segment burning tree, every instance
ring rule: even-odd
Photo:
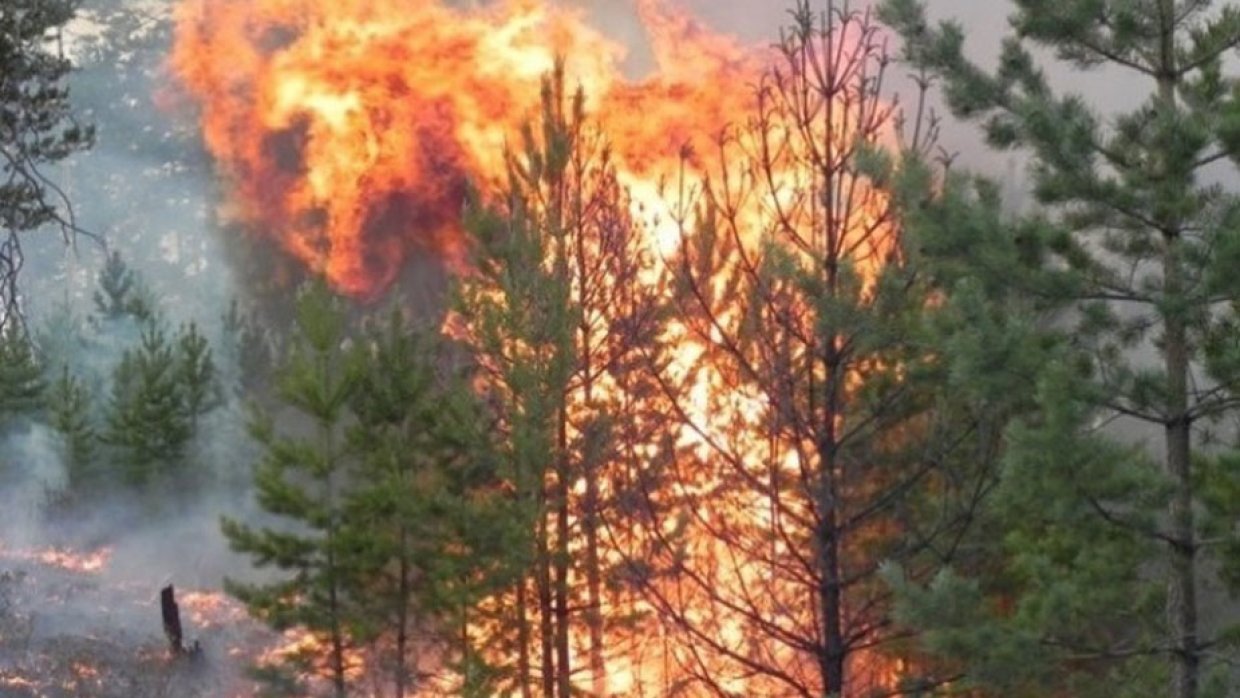
[[[508,691],[562,697],[588,686],[596,692],[718,692],[820,694],[893,686],[882,652],[903,633],[892,628],[877,565],[885,558],[899,558],[918,579],[952,553],[959,512],[934,510],[925,495],[976,491],[987,461],[959,455],[970,446],[989,456],[976,416],[945,395],[941,346],[928,325],[946,298],[940,279],[922,273],[905,245],[883,181],[901,166],[878,152],[895,141],[896,110],[882,98],[883,46],[870,17],[829,2],[821,16],[804,2],[780,51],[746,50],[658,0],[632,3],[649,36],[656,69],[641,82],[626,79],[616,49],[574,11],[544,2],[485,3],[468,9],[442,2],[349,4],[309,0],[194,0],[181,5],[173,67],[199,101],[205,142],[228,177],[235,219],[277,243],[342,291],[368,300],[391,285],[414,250],[435,249],[461,276],[459,300],[447,328],[473,352],[481,371],[476,384],[495,416],[503,480],[527,535],[527,574],[474,611],[469,631],[509,672]],[[584,90],[570,97],[555,56],[565,56]],[[474,183],[477,200],[460,219],[466,181]],[[667,201],[659,182],[682,185]]]
[[[673,517],[650,529],[658,537],[675,530],[680,540],[664,538],[646,596],[677,638],[676,658],[694,686],[721,695],[853,695],[896,690],[901,671],[887,653],[905,634],[892,626],[890,592],[879,573],[884,561],[903,561],[916,574],[926,574],[947,557],[967,518],[967,507],[929,508],[929,493],[965,492],[984,486],[985,459],[967,462],[984,442],[971,415],[954,408],[946,392],[930,328],[939,290],[905,251],[893,198],[880,188],[896,167],[880,150],[897,141],[897,109],[881,93],[887,59],[879,29],[870,14],[832,3],[820,15],[801,2],[780,46],[780,61],[763,75],[751,119],[726,129],[717,144],[717,164],[689,205],[681,204],[683,245],[672,265],[676,306],[663,341],[695,348],[659,372],[681,430],[671,487],[651,495]],[[921,150],[934,127],[920,122],[905,147]]]
[[[532,543],[530,573],[512,589],[513,613],[485,632],[509,633],[516,653],[515,685],[526,696],[536,680],[544,696],[571,696],[580,671],[574,665],[583,655],[594,692],[606,693],[617,669],[608,669],[607,660],[631,647],[617,628],[621,593],[613,582],[618,538],[633,543],[625,531],[634,522],[622,512],[621,501],[656,478],[657,458],[636,458],[634,449],[651,442],[654,429],[648,403],[654,384],[641,371],[654,349],[660,324],[654,286],[642,278],[650,273],[650,250],[633,219],[602,135],[584,112],[584,93],[565,94],[563,65],[543,82],[541,117],[522,131],[523,149],[508,153],[508,185],[497,207],[477,211],[471,227],[478,239],[477,272],[463,281],[457,319],[485,374],[483,390],[490,396],[503,431],[511,483],[530,520]]]

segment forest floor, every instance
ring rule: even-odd
[[[159,597],[160,580],[151,580],[149,585],[121,583],[101,573],[99,559],[56,550],[14,551],[0,546],[0,698],[242,698],[256,695],[256,686],[247,673],[249,663],[272,646],[275,636],[246,615],[243,609],[217,591],[177,590],[187,646],[197,641],[200,651],[174,657],[163,634]]]

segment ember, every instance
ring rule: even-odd
[[[112,549],[106,547],[87,553],[76,552],[61,548],[25,549],[10,549],[0,542],[0,558],[7,558],[38,562],[44,565],[55,567],[68,571],[89,574],[99,573],[105,568],[112,554]]]

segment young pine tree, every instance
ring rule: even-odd
[[[228,311],[221,316],[224,332],[224,350],[229,364],[236,366],[237,375],[232,383],[234,392],[251,396],[267,394],[271,378],[273,358],[272,341],[270,333],[252,313],[242,309],[235,298],[230,304]]]
[[[33,417],[42,408],[45,389],[45,384],[40,365],[33,346],[21,327],[13,322],[0,332],[0,430],[19,417]]]
[[[572,367],[572,320],[568,297],[568,278],[546,269],[546,241],[533,221],[519,208],[509,215],[483,210],[473,212],[468,228],[481,239],[481,281],[462,286],[458,310],[469,326],[470,344],[485,373],[492,407],[498,415],[504,474],[513,491],[513,498],[530,532],[527,554],[531,564],[527,574],[514,582],[511,606],[502,622],[515,652],[515,666],[511,668],[517,694],[530,696],[532,683],[538,681],[540,693],[549,698],[556,696],[556,623],[553,580],[552,518],[557,504],[552,486],[557,453],[556,420],[563,414]]]
[[[182,408],[190,425],[191,432],[197,432],[200,417],[222,404],[223,398],[211,349],[208,341],[199,331],[195,322],[182,326],[177,341],[176,374],[181,393]]]
[[[345,517],[348,502],[346,489],[353,464],[347,442],[348,404],[357,390],[357,370],[342,345],[345,339],[345,317],[342,303],[320,282],[303,291],[297,300],[294,344],[277,372],[278,399],[289,411],[287,427],[282,427],[273,413],[257,413],[251,431],[266,452],[254,471],[258,503],[268,513],[288,521],[287,527],[257,527],[225,517],[221,526],[233,549],[252,558],[257,567],[272,567],[285,575],[280,581],[265,583],[226,582],[226,588],[255,614],[277,629],[304,628],[321,641],[303,654],[287,657],[288,668],[308,669],[327,680],[335,698],[347,696],[352,666],[349,653],[361,628],[356,599],[351,593],[359,569],[365,569],[365,541],[351,540]]]
[[[98,287],[93,296],[96,309],[102,319],[113,320],[128,316],[144,322],[153,318],[154,304],[147,290],[135,272],[131,270],[118,251],[112,251],[108,256],[98,276]]]
[[[622,626],[626,600],[616,584],[617,545],[636,539],[632,520],[616,501],[638,499],[639,484],[653,487],[656,459],[648,447],[642,460],[632,454],[653,442],[654,418],[637,416],[657,390],[645,367],[657,357],[658,315],[654,288],[639,278],[647,251],[640,227],[629,217],[630,203],[619,183],[603,134],[586,112],[583,92],[568,91],[562,64],[543,81],[541,113],[522,130],[522,148],[507,153],[508,182],[499,205],[474,215],[469,228],[478,240],[477,275],[463,282],[459,310],[500,423],[506,477],[533,523],[530,573],[513,590],[511,623],[518,691],[527,696],[536,680],[541,695],[568,697],[585,684],[602,694],[608,677],[607,655],[624,653],[646,638]],[[585,636],[584,652],[573,651],[574,635]],[[640,557],[635,545],[625,554]]]
[[[1240,83],[1229,73],[1224,57],[1240,44],[1240,12],[1235,7],[1175,0],[1074,0],[1056,3],[1017,0],[997,69],[991,73],[964,57],[964,33],[955,22],[931,26],[918,0],[885,0],[881,16],[903,36],[907,58],[944,81],[948,104],[958,116],[981,121],[991,147],[1030,152],[1033,191],[1048,223],[1018,244],[1041,245],[1049,256],[1042,274],[1009,276],[1021,292],[1066,305],[1059,353],[1035,379],[1039,413],[1011,432],[993,504],[1005,512],[989,550],[1004,563],[942,579],[907,600],[908,619],[926,628],[931,647],[960,660],[968,679],[1004,695],[1162,695],[1197,698],[1213,671],[1227,671],[1227,624],[1208,610],[1223,601],[1202,594],[1219,583],[1220,554],[1234,547],[1235,529],[1209,531],[1202,513],[1225,470],[1209,466],[1210,425],[1236,415],[1239,380],[1236,260],[1240,198],[1207,180],[1207,168],[1234,170],[1240,151]],[[1103,66],[1128,73],[1146,87],[1144,102],[1128,113],[1104,116],[1087,95],[1057,95],[1033,56],[1036,48],[1081,72]],[[1141,430],[1146,445],[1118,443],[1097,428],[1119,418]]]
[[[112,373],[111,392],[106,410],[102,441],[112,448],[114,461],[127,480],[134,484],[146,484],[161,474],[178,467],[186,446],[193,434],[192,425],[186,412],[176,347],[169,341],[163,329],[155,323],[149,323],[143,330],[139,345],[125,351]]]
[[[527,535],[499,481],[488,421],[470,385],[451,366],[443,344],[436,336],[413,331],[395,311],[386,325],[371,333],[359,351],[359,380],[351,404],[358,421],[349,436],[359,456],[356,488],[348,495],[348,523],[353,539],[366,541],[366,572],[358,582],[384,682],[396,698],[418,694],[435,683],[421,679],[454,668],[461,695],[492,695],[486,663],[469,632],[473,609],[481,600],[512,585],[514,574],[525,567],[523,538]]]
[[[47,418],[50,424],[61,436],[64,442],[66,459],[67,488],[71,491],[78,491],[90,484],[96,473],[91,470],[97,444],[97,436],[91,417],[92,404],[90,391],[70,370],[68,365],[62,365],[60,373],[47,389]]]

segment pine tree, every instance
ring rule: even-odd
[[[523,210],[515,207],[508,215],[482,209],[472,210],[467,227],[481,242],[482,255],[479,266],[488,284],[468,284],[460,289],[459,313],[469,326],[469,342],[486,374],[489,394],[506,443],[500,448],[505,478],[511,483],[514,498],[531,531],[529,575],[515,582],[509,626],[516,634],[512,642],[516,649],[515,687],[522,696],[530,696],[530,682],[538,678],[543,696],[556,696],[555,631],[552,542],[549,525],[556,504],[551,487],[556,461],[556,418],[563,412],[572,365],[571,350],[572,320],[568,306],[568,276],[547,271],[547,239]]]
[[[304,427],[296,430],[278,428],[274,414],[259,412],[252,423],[252,433],[266,452],[254,471],[258,502],[267,513],[287,520],[288,527],[257,527],[229,518],[222,519],[222,529],[234,550],[249,556],[258,567],[273,567],[287,576],[273,583],[244,583],[226,580],[226,588],[255,614],[277,629],[302,627],[322,642],[302,655],[288,657],[287,663],[327,679],[336,698],[347,696],[352,660],[349,652],[365,633],[358,620],[358,600],[348,592],[356,587],[356,573],[363,568],[366,541],[351,537],[346,522],[348,478],[354,465],[347,442],[348,404],[357,390],[357,369],[341,345],[345,339],[345,318],[342,304],[321,281],[300,293],[296,310],[296,333],[289,353],[278,370],[278,397]]]
[[[146,484],[159,474],[177,468],[193,431],[186,411],[175,346],[169,342],[163,328],[153,322],[143,329],[139,345],[126,351],[114,369],[102,440],[113,449],[113,457],[121,471],[132,484]]]
[[[153,304],[148,292],[135,272],[131,270],[118,251],[112,251],[108,256],[98,276],[98,289],[94,292],[93,299],[97,310],[103,319],[112,320],[127,316],[142,321],[151,320],[154,312]]]
[[[176,375],[185,414],[189,422],[191,434],[196,434],[200,417],[222,404],[222,395],[209,342],[200,333],[195,322],[181,327],[177,343],[177,354]]]
[[[85,323],[83,317],[76,313],[66,298],[57,302],[34,333],[34,340],[44,357],[46,366],[53,372],[58,367],[70,366],[77,367],[93,355],[92,350],[97,348],[92,345],[84,331]],[[47,376],[51,380],[55,379],[55,374]]]
[[[1207,539],[1208,513],[1227,473],[1211,464],[1211,425],[1235,414],[1238,382],[1235,266],[1240,197],[1205,182],[1207,168],[1234,165],[1240,155],[1240,83],[1225,73],[1224,55],[1240,45],[1240,10],[1173,0],[1097,0],[1050,3],[1017,0],[997,70],[989,73],[963,56],[964,33],[956,22],[931,26],[917,0],[886,0],[880,14],[904,37],[906,57],[944,82],[948,104],[959,117],[980,121],[992,148],[1026,150],[1032,155],[1032,187],[1046,219],[1012,244],[1046,252],[1042,273],[1008,277],[1020,292],[1065,305],[1064,331],[1041,333],[1060,346],[1034,378],[1039,413],[1011,431],[993,508],[1002,526],[991,538],[989,551],[1001,562],[944,576],[931,587],[909,592],[905,615],[926,630],[930,647],[961,662],[969,680],[1004,695],[1151,695],[1163,674],[1172,698],[1202,696],[1205,678],[1226,671],[1225,625],[1201,622],[1208,600],[1199,593],[1216,585],[1219,554],[1231,546],[1235,531]],[[1135,111],[1104,118],[1087,96],[1055,94],[1033,56],[1040,47],[1079,71],[1105,66],[1147,79],[1147,98]],[[1118,442],[1097,428],[1119,418],[1151,430],[1149,447]]]
[[[655,341],[659,328],[655,289],[639,280],[645,250],[641,231],[629,215],[629,202],[620,185],[603,136],[585,111],[583,92],[568,93],[562,64],[544,80],[541,114],[523,128],[520,148],[507,153],[508,185],[496,207],[474,211],[468,229],[478,240],[478,275],[463,283],[458,308],[468,342],[484,368],[483,376],[504,434],[508,478],[534,524],[531,574],[514,588],[513,617],[517,690],[527,695],[536,676],[542,696],[569,696],[585,678],[573,662],[572,637],[580,631],[587,639],[584,655],[594,691],[605,691],[608,652],[622,653],[626,648],[604,643],[608,623],[619,630],[621,595],[613,583],[617,556],[606,553],[632,526],[617,501],[656,480],[657,460],[652,447],[640,464],[633,451],[654,442],[652,420],[637,418],[645,397],[655,392],[654,379],[642,370],[660,353]]]
[[[66,79],[73,65],[58,49],[64,44],[48,37],[56,36],[74,16],[79,3],[74,0],[6,0],[0,15],[0,152],[5,153],[0,172],[0,332],[12,324],[20,324],[18,277],[23,259],[20,235],[56,223],[69,236],[77,231],[65,195],[38,169],[43,165],[59,161],[92,144],[93,130],[77,123],[70,105]]]
[[[20,326],[14,323],[0,331],[0,428],[5,427],[19,417],[33,417],[42,408],[45,384],[34,348]]]
[[[366,541],[366,572],[359,581],[380,661],[378,665],[396,698],[422,693],[420,678],[445,663],[457,670],[461,694],[490,695],[484,656],[468,632],[473,610],[484,598],[511,586],[514,573],[524,568],[524,532],[498,477],[487,421],[470,385],[452,368],[442,342],[430,334],[414,333],[395,310],[385,326],[370,334],[361,350],[359,382],[351,404],[359,422],[349,436],[360,457],[356,488],[348,496],[348,526],[354,539]]]
[[[251,312],[242,311],[237,300],[233,299],[230,303],[228,311],[222,316],[225,340],[225,349],[232,365],[236,365],[237,373],[234,384],[234,391],[252,396],[267,394],[270,383],[273,359],[272,340],[270,334]]]
[[[68,365],[62,365],[60,374],[51,384],[47,393],[47,415],[50,425],[59,432],[64,442],[66,454],[67,488],[71,491],[78,491],[90,483],[97,473],[91,470],[96,451],[97,434],[92,423],[90,392],[76,376],[70,372]]]
[[[678,667],[690,691],[714,694],[861,696],[897,690],[891,683],[897,661],[910,667],[905,631],[896,627],[882,565],[898,560],[913,578],[924,579],[957,553],[955,544],[973,512],[971,492],[985,488],[989,461],[986,404],[968,404],[952,393],[937,326],[952,307],[938,276],[929,273],[902,230],[897,201],[886,189],[895,184],[926,197],[935,189],[927,177],[895,176],[932,145],[933,124],[908,122],[901,154],[882,150],[903,118],[881,90],[888,60],[876,20],[847,2],[798,3],[779,45],[776,63],[763,74],[749,119],[724,131],[699,196],[674,207],[697,214],[681,224],[682,245],[670,267],[673,289],[672,341],[692,349],[691,360],[657,368],[669,403],[667,417],[681,441],[674,464],[674,486],[651,494],[665,510],[649,529],[681,532],[680,541],[668,540],[648,562],[646,595],[682,655],[696,658]]]

